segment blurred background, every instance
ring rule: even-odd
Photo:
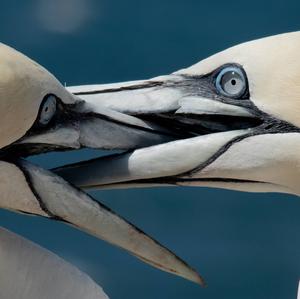
[[[196,268],[207,280],[208,288],[203,289],[197,285],[152,268],[120,250],[63,224],[39,218],[19,215],[5,211],[0,211],[0,225],[20,234],[57,253],[91,275],[113,299],[193,298],[214,299],[220,298],[243,299],[295,299],[297,286],[300,275],[300,200],[293,196],[276,194],[253,194],[201,188],[161,188],[92,192],[93,196],[100,200],[170,248]],[[235,44],[264,36],[300,29],[300,0],[270,1],[247,1],[134,0],[2,0],[0,14],[0,41],[16,48],[40,63],[57,76],[63,84],[69,85],[113,82],[147,78],[168,73],[190,65],[212,54]],[[48,168],[64,163],[99,155],[99,152],[86,150],[81,152],[33,157],[31,160]]]

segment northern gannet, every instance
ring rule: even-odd
[[[176,134],[177,140],[112,156],[108,156],[55,169],[56,173],[82,188],[105,188],[168,185],[206,186],[258,192],[283,192],[300,195],[300,189],[300,60],[299,56],[300,42],[300,31],[260,39],[235,46],[208,58],[188,68],[180,70],[172,74],[143,81],[103,85],[77,86],[69,88],[71,92],[92,103],[98,103],[107,108],[146,120]]]
[[[133,149],[163,142],[174,139],[174,134],[134,117],[110,110],[94,102],[90,103],[69,92],[45,69],[27,57],[4,44],[0,44],[0,207],[6,209],[28,214],[37,215],[64,222],[124,249],[147,263],[161,269],[201,284],[203,283],[201,277],[181,259],[137,228],[82,191],[55,174],[25,160],[25,156],[56,150],[67,150],[88,147],[106,149]],[[19,263],[26,268],[22,271],[10,271],[6,270],[23,257],[30,261],[29,249],[32,245],[16,246],[24,243],[19,237],[9,235],[5,230],[0,229],[0,238],[4,243],[0,245],[0,273],[0,290],[1,298],[19,298],[20,291],[18,287],[27,286],[32,292],[24,290],[22,299],[54,298],[52,293],[34,293],[40,282],[38,278],[45,279],[44,275],[36,276],[29,273],[37,270],[35,266],[30,267],[30,263]],[[42,250],[33,249],[31,253],[48,258],[49,254]],[[6,243],[9,238],[16,245],[15,252]],[[82,287],[91,281],[82,274]],[[14,280],[15,290],[7,283],[7,279]],[[64,273],[65,284],[73,280]],[[66,295],[62,294],[55,299],[67,299]],[[78,282],[78,278],[72,270],[71,276]],[[58,263],[56,258],[50,258],[52,264]],[[16,260],[10,255],[10,259],[4,258],[13,252]],[[49,273],[50,279],[56,269],[52,269]],[[85,298],[89,299],[93,297],[86,294]],[[68,265],[63,269],[71,269]],[[12,277],[6,277],[7,272]],[[35,282],[29,279],[35,277]],[[21,275],[28,272],[27,276]],[[74,294],[72,299],[77,299]]]
[[[128,82],[109,85],[72,86],[69,91],[90,102],[96,102],[108,108],[149,121],[177,134],[177,140],[112,156],[108,156],[55,169],[54,171],[74,184],[86,189],[117,188],[169,185],[204,186],[223,188],[252,192],[281,192],[300,195],[300,55],[300,31],[260,39],[235,46],[208,58],[190,67],[178,71],[172,74],[138,82]],[[300,299],[300,289],[297,297]]]

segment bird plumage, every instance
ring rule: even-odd
[[[0,298],[5,299],[52,299],[56,298],[63,299],[109,299],[104,292],[92,279],[72,265],[45,249],[7,230],[0,227],[0,262],[1,266],[0,277]]]

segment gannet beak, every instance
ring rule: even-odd
[[[74,184],[82,188],[102,188],[131,187],[168,184],[184,184],[183,178],[199,169],[215,155],[219,153],[235,141],[244,136],[251,136],[263,122],[263,115],[259,113],[247,98],[239,105],[231,101],[226,102],[218,101],[216,96],[210,88],[207,78],[195,78],[180,74],[174,74],[169,76],[164,76],[141,82],[132,82],[107,86],[95,86],[75,87],[68,89],[90,103],[99,103],[108,109],[112,109],[136,117],[143,121],[147,120],[149,124],[160,126],[163,130],[172,132],[178,136],[176,140],[120,154],[64,166],[53,170],[58,174]],[[193,180],[194,184],[199,183]]]
[[[71,104],[65,104],[56,98],[56,113],[54,118],[45,126],[40,125],[39,115],[32,128],[21,138],[4,149],[16,153],[21,156],[25,156],[36,153],[47,152],[53,150],[60,150],[77,149],[87,147],[97,149],[120,149],[129,150],[174,140],[176,135],[155,125],[132,116],[128,115],[103,107],[99,104],[89,103],[74,96],[74,102]],[[55,96],[45,96],[46,100]]]
[[[169,76],[163,76],[146,81],[134,82],[108,86],[80,86],[69,90],[87,101],[93,102],[97,101],[107,108],[130,115],[157,125],[180,136],[176,140],[121,154],[102,158],[58,168],[54,171],[74,184],[83,188],[106,188],[147,186],[156,185],[174,185],[209,186],[250,191],[272,191],[300,194],[298,180],[300,173],[299,163],[300,137],[299,104],[300,95],[299,80],[300,59],[298,53],[300,42],[300,33],[296,32],[263,39],[236,46],[213,56],[189,68],[181,70]],[[290,49],[288,53],[278,48],[280,42]]]
[[[147,263],[157,268],[183,277],[187,279],[203,285],[204,283],[201,277],[181,259],[136,227],[113,212],[108,208],[79,189],[74,187],[63,179],[49,171],[39,167],[23,159],[19,159],[13,162],[0,162],[0,171],[5,171],[6,176],[1,178],[3,184],[6,184],[6,194],[5,198],[10,198],[14,195],[14,202],[7,201],[3,207],[11,210],[38,215],[52,219],[62,221],[125,250]],[[9,185],[9,182],[12,178],[19,183],[19,187],[22,191],[21,195],[14,186]]]
[[[77,88],[82,90],[82,86],[70,89],[86,101],[100,103],[107,108],[116,110],[122,113],[126,113],[142,120],[147,120],[149,124],[158,125],[166,131],[170,131],[177,135],[177,140],[167,142],[157,145],[139,149],[121,154],[91,160],[61,167],[53,170],[58,174],[79,187],[89,189],[145,186],[167,184],[184,184],[184,178],[199,169],[217,154],[234,142],[239,139],[254,134],[257,127],[264,123],[262,116],[251,105],[249,100],[245,100],[241,106],[216,100],[208,94],[207,81],[175,74],[170,76],[159,77],[148,81],[133,83],[126,83],[121,86],[112,87],[98,86],[96,91],[91,87],[87,87],[90,91],[75,92]],[[197,184],[197,181],[188,180],[188,184]]]

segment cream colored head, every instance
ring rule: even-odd
[[[255,105],[262,111],[300,127],[300,32],[295,32],[277,35],[248,42],[238,45],[216,54],[186,69],[178,71],[177,74],[199,75],[209,73],[221,66],[227,63],[238,63],[243,67],[247,75],[249,83],[250,98]]]
[[[58,80],[45,69],[24,55],[13,49],[3,44],[0,44],[0,137],[0,149],[6,146],[21,138],[28,131],[36,119],[40,105],[44,97],[48,94],[54,94],[64,102],[69,103],[74,102],[73,98],[58,81]]]
[[[120,92],[107,96],[104,92],[95,95],[87,92],[88,88],[76,89],[85,100],[91,98],[103,99],[107,106],[115,108],[122,112],[142,115],[184,135],[182,139],[156,146],[141,149],[112,158],[106,157],[98,161],[98,168],[102,170],[100,176],[94,174],[88,178],[78,175],[74,179],[74,170],[84,174],[86,170],[93,169],[93,162],[62,169],[60,173],[77,185],[95,188],[103,185],[107,188],[110,184],[116,186],[121,183],[126,186],[170,184],[201,186],[211,186],[248,191],[274,191],[287,192],[300,195],[299,179],[300,173],[300,31],[265,38],[238,45],[210,57],[188,68],[180,70],[168,76],[164,76],[130,86],[130,90],[120,83],[115,90]]]

